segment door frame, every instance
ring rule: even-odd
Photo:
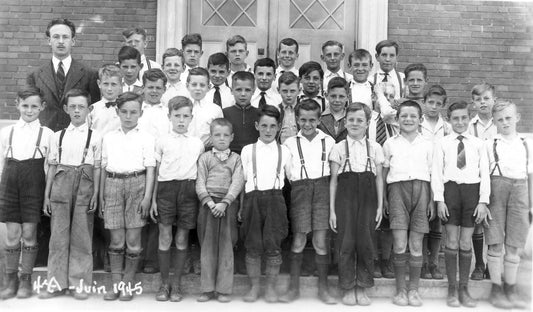
[[[189,8],[191,0],[157,0],[157,7],[156,34],[156,61],[160,63],[162,55],[166,49],[172,47],[181,48],[181,38],[188,32],[189,26]],[[358,0],[356,6],[358,8],[356,18],[358,23],[356,37],[357,48],[362,48],[367,49],[373,56],[376,43],[388,38],[388,0]],[[266,48],[271,58],[275,58],[275,50],[277,47],[277,31],[269,32],[269,36]],[[279,2],[284,0],[270,0],[270,8],[278,8]],[[278,16],[275,14],[270,14],[269,18],[274,22],[278,23]]]

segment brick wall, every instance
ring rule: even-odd
[[[470,91],[472,86],[482,81],[486,81],[496,86],[497,97],[513,100],[518,105],[522,115],[522,120],[519,131],[533,132],[533,24],[531,20],[533,13],[533,3],[525,1],[471,1],[449,0],[389,0],[389,38],[396,40],[400,43],[399,69],[403,69],[408,63],[421,62],[427,66],[430,84],[437,83],[445,87],[451,101],[458,99],[470,100]]]
[[[147,30],[149,42],[146,54],[152,60],[155,56],[156,13],[157,0],[23,0],[1,0],[0,10],[0,119],[17,119],[18,115],[14,103],[17,91],[24,85],[27,74],[51,58],[51,50],[47,43],[45,32],[48,22],[54,18],[67,18],[74,22],[77,28],[76,43],[72,51],[73,58],[81,60],[93,68],[99,68],[103,63],[116,62],[118,51],[122,45],[122,37],[121,33],[124,29],[135,26],[141,26]]]

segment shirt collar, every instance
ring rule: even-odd
[[[279,65],[276,69],[276,75],[280,75],[282,71],[285,72],[292,72],[296,74],[297,74],[297,70],[294,66],[288,69],[285,69],[280,66]]]
[[[65,58],[66,59],[60,60],[54,56],[52,57],[52,61],[54,68],[55,71],[57,71],[59,64],[62,61],[64,68],[65,74],[69,72],[68,71],[70,67],[72,62],[72,58],[71,55],[70,55]]]
[[[262,140],[258,139],[256,145],[257,143],[257,147],[263,147],[272,149],[278,145],[276,144],[278,144],[276,140],[274,140],[271,142],[267,144],[265,144]]]
[[[358,82],[354,80],[356,79],[354,79],[350,82],[351,86],[366,86],[371,87],[371,85],[369,81],[368,80],[364,82]]]
[[[452,132],[455,139],[458,139],[459,136],[463,136],[462,137],[467,139],[470,138],[470,137],[467,132],[467,131],[464,132],[460,134],[454,131]]]
[[[168,82],[166,86],[167,91],[170,88],[179,89],[183,84],[183,83],[181,80],[175,83],[172,83]]]
[[[338,71],[334,73],[327,69],[325,69],[324,74],[324,78],[336,77],[340,77],[345,78],[345,75],[342,69],[340,67]]]
[[[158,104],[150,104],[146,102],[143,101],[142,108],[142,110],[154,108],[152,109],[163,109],[164,107],[162,103],[161,102]]]
[[[29,123],[25,122],[22,118],[18,118],[20,119],[15,123],[15,127],[19,128],[28,127],[31,129],[35,129],[40,127],[41,125],[39,119],[37,119]]]
[[[365,136],[361,139],[357,140],[353,139],[349,136],[346,136],[346,140],[347,140],[349,146],[353,146],[354,144],[358,144],[362,145],[366,143],[365,140],[366,140],[366,136]]]
[[[378,68],[376,72],[377,72],[378,76],[382,76],[386,73],[381,69],[382,68],[378,66]],[[395,69],[394,68],[389,72],[388,73],[389,76],[395,75]]]
[[[67,128],[67,131],[73,131],[82,132],[86,132],[88,129],[88,125],[89,124],[85,123],[77,127],[75,127],[71,122]]]
[[[118,126],[120,127],[116,130],[118,131],[125,135],[127,135],[133,131],[134,132],[139,132],[140,128],[139,129],[139,124],[137,124],[137,126],[126,133],[123,131],[122,126]]]
[[[123,86],[127,88],[129,86],[134,86],[143,87],[143,86],[142,82],[138,79],[132,84],[134,85],[128,85],[125,81],[124,79],[123,82]]]
[[[184,133],[178,133],[173,130],[171,130],[170,133],[171,137],[176,138],[186,138],[190,137],[190,134],[188,132]]]
[[[485,126],[485,124],[477,114],[472,119],[471,123],[475,124],[477,123],[486,128],[490,127],[493,123],[493,119],[491,118]]]

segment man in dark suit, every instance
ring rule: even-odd
[[[48,25],[46,31],[48,42],[52,50],[52,59],[28,75],[27,80],[28,85],[36,87],[40,89],[44,95],[45,109],[40,113],[39,118],[42,125],[48,127],[55,132],[64,129],[69,125],[70,121],[69,115],[63,109],[63,103],[64,95],[71,89],[76,88],[88,91],[91,96],[91,103],[100,100],[100,94],[97,82],[97,73],[80,62],[72,59],[71,54],[71,50],[75,43],[74,37],[76,33],[75,26],[72,22],[66,19],[54,19]],[[41,247],[38,253],[36,266],[46,265],[48,256],[48,248],[50,236],[50,219],[46,217],[41,217],[41,221],[38,230],[38,243]]]
[[[45,109],[39,116],[42,125],[51,128],[54,132],[61,130],[69,125],[70,121],[68,114],[63,110],[62,103],[64,95],[71,89],[76,88],[88,91],[91,96],[91,102],[97,102],[100,98],[100,94],[97,82],[97,73],[80,62],[72,59],[71,54],[72,46],[75,46],[75,37],[76,33],[75,26],[72,22],[67,19],[54,19],[47,26],[46,34],[48,42],[52,49],[52,60],[43,65],[27,76],[27,85],[38,87],[43,92],[46,105]]]

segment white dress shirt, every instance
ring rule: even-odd
[[[271,88],[265,91],[265,99],[267,104],[270,105],[277,107],[279,110],[278,106],[282,101],[282,99],[279,93],[271,87]],[[252,96],[251,101],[251,105],[257,108],[258,108],[260,99],[261,97],[261,93],[262,91],[258,88],[256,88],[254,93]]]
[[[135,91],[135,87],[142,88],[143,88],[143,85],[141,80],[137,79],[132,85],[128,85],[124,80],[123,83],[123,93],[128,92],[133,92]]]
[[[52,57],[52,61],[54,69],[54,71],[57,75],[58,66],[59,68],[59,64],[62,60],[64,72],[66,77],[70,68],[72,62],[72,58],[71,55],[70,55],[65,58],[66,59],[60,60],[54,56]]]
[[[395,90],[395,99],[400,99],[404,88],[405,90],[405,76],[402,72],[398,72],[394,69],[389,72],[387,78],[387,82],[393,83]],[[372,82],[375,85],[381,83],[385,77],[385,73],[378,64],[377,69],[374,73],[370,75],[368,80]],[[398,79],[398,75],[400,76],[401,82]]]
[[[430,176],[433,159],[433,143],[425,138],[419,133],[412,142],[408,141],[403,135],[399,134],[388,139],[385,143],[383,148],[385,159],[383,166],[389,168],[389,172],[386,181],[389,184],[396,182],[403,181],[420,180],[430,182]]]
[[[282,158],[280,172],[279,181],[276,181],[276,172],[278,161],[278,149],[276,140],[268,144],[263,143],[260,139],[256,144],[257,186],[258,190],[269,190],[274,189],[274,184],[277,189],[279,184],[279,189],[283,188],[285,174],[290,170],[289,166],[291,154],[286,146],[281,145]],[[247,193],[255,190],[253,175],[253,151],[253,144],[250,144],[243,147],[241,154],[241,158],[243,166],[243,170],[245,179],[245,192]]]
[[[471,184],[480,183],[479,198],[479,202],[489,204],[490,188],[490,181],[488,160],[486,151],[482,140],[470,135],[463,133],[464,138],[462,140],[464,146],[466,165],[462,170],[457,167],[457,154],[459,141],[458,137],[458,133],[453,132],[437,141],[435,145],[432,171],[431,184],[435,201],[444,201],[444,184],[450,180],[459,184]]]
[[[219,90],[221,97],[222,105],[222,109],[235,105],[235,101],[231,88],[224,84],[223,84],[219,86]],[[214,99],[215,88],[214,86],[206,93],[206,98],[212,100]]]
[[[278,81],[281,75],[285,72],[289,71],[293,73],[298,77],[299,76],[299,72],[297,68],[293,66],[292,68],[288,69],[284,69],[280,66],[279,65],[276,69],[275,74],[275,78],[272,84],[272,88],[275,90],[278,90],[279,84],[278,86]]]
[[[194,102],[192,112],[193,116],[188,128],[188,134],[200,138],[205,145],[209,138],[210,134],[210,125],[213,120],[219,118],[223,118],[223,113],[221,108],[217,104],[212,103],[212,99],[205,97],[202,100]]]
[[[122,128],[109,132],[103,137],[102,146],[102,160],[101,165],[105,170],[109,172],[125,174],[144,170],[148,167],[155,167],[155,139],[147,132],[141,129],[138,126],[124,134]]]
[[[358,102],[366,104],[366,105],[372,109],[373,109],[372,96],[372,92],[373,92],[371,83],[367,81],[360,83],[353,80],[350,85],[352,102]]]
[[[287,138],[283,145],[287,147],[291,154],[290,170],[288,176],[289,180],[294,181],[305,179],[316,179],[321,177],[330,175],[329,160],[329,155],[335,143],[335,141],[332,137],[317,129],[317,135],[310,141],[302,135],[301,131],[295,136]],[[297,138],[299,138],[303,157],[305,164],[305,171],[302,171],[300,157],[297,144]],[[325,145],[325,157],[323,162],[322,160],[322,142],[323,138]],[[307,178],[305,172],[307,172]]]
[[[529,150],[528,154],[520,135],[511,140],[504,138],[501,134],[497,134],[494,138],[497,142],[496,149],[499,159],[499,166],[502,176],[513,179],[526,179],[529,174],[533,174],[533,142],[529,139],[526,138],[526,143]],[[485,140],[484,145],[489,156],[490,172],[494,175],[499,176],[500,172],[498,169],[492,170],[495,168],[496,164],[494,153],[494,140]],[[530,158],[526,161],[526,153],[527,154]]]
[[[85,123],[77,128],[71,123],[66,129],[62,142],[61,151],[61,162],[59,162],[59,147],[61,131],[54,133],[52,137],[49,156],[49,164],[61,164],[73,166],[78,166],[82,164],[82,160],[88,135],[89,124]],[[100,135],[97,131],[92,131],[89,145],[85,159],[83,163],[84,164],[92,165],[96,167],[100,167],[101,155],[101,145],[102,139]]]
[[[154,61],[146,59],[146,55],[142,54],[144,55],[141,55],[141,62],[142,66],[139,72],[139,79],[142,81],[143,74],[148,70],[149,70],[148,61],[150,64],[150,69],[160,69],[162,68],[161,65]]]
[[[165,107],[168,107],[168,103],[171,98],[178,96],[183,96],[189,98],[190,94],[186,87],[186,83],[181,80],[179,82],[175,84],[167,83],[165,93],[162,95],[161,100],[161,104],[162,102]]]
[[[108,107],[106,107],[106,102],[113,102],[104,98],[99,101],[92,104],[92,109],[90,113],[88,118],[91,129],[98,132],[102,137],[107,133],[114,130],[115,130],[121,127],[120,120],[117,114],[116,105]]]
[[[155,155],[156,159],[160,164],[158,176],[158,181],[185,180],[194,180],[197,176],[197,160],[204,150],[204,144],[199,138],[185,134],[180,134],[173,131],[164,135],[157,139]]]
[[[327,87],[330,80],[335,77],[339,77],[344,78],[349,84],[353,80],[353,76],[351,74],[344,72],[342,68],[340,68],[336,73],[332,72],[326,68],[324,71],[323,88],[324,91],[327,91]]]
[[[468,129],[468,133],[479,138],[486,140],[491,140],[495,137],[497,133],[497,129],[493,122],[492,118],[485,124],[477,114],[475,117],[471,119]]]
[[[234,71],[230,70],[230,73],[229,73],[227,78],[226,79],[227,82],[229,87],[231,88],[232,86],[232,78],[236,71]],[[252,66],[251,68],[250,65],[246,64],[246,66],[244,70],[243,71],[254,73],[253,72]]]
[[[347,163],[345,169],[344,166],[346,162],[346,140],[348,141],[349,151],[349,163],[353,172],[364,172],[367,168],[367,160],[370,159],[370,168],[373,173],[376,174],[376,166],[384,164],[384,156],[382,147],[374,141],[368,140],[369,153],[367,153],[366,137],[360,140],[355,140],[348,136],[347,135],[346,139],[339,142],[333,148],[330,155],[330,160],[338,164],[339,165],[338,174],[342,173],[344,168],[346,173],[351,169]]]
[[[14,125],[3,127],[0,131],[0,173],[3,168],[5,162],[5,158],[9,157],[18,160],[24,160],[33,158],[41,125],[38,118],[30,123],[25,123],[21,117]],[[35,159],[45,158],[47,157],[49,150],[51,138],[53,134],[53,131],[44,126],[39,146],[40,154],[38,150],[35,154]],[[12,145],[11,152],[8,153],[9,139],[12,128],[13,130]]]
[[[139,127],[144,130],[150,134],[155,138],[158,138],[170,132],[171,128],[170,122],[168,116],[169,112],[168,108],[161,103],[153,105],[143,101],[142,108],[142,116],[139,118],[138,123]]]
[[[420,124],[420,133],[427,139],[433,141],[440,139],[447,135],[451,133],[452,131],[451,125],[447,122],[441,117],[440,115],[434,128],[433,128],[425,116]]]

